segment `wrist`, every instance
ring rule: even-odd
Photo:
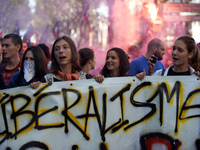
[[[147,75],[152,75],[154,73],[150,71],[149,70]]]

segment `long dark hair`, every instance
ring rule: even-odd
[[[38,46],[42,49],[47,59],[50,60],[50,55],[49,48],[46,44],[42,43],[41,43],[36,46]]]
[[[200,58],[199,50],[196,44],[194,39],[192,37],[188,36],[182,36],[180,37],[175,41],[179,40],[183,41],[187,48],[188,53],[189,53],[193,52],[193,56],[190,60],[189,58],[189,62],[188,62],[190,66],[194,68],[195,70],[199,70],[200,64],[199,65],[200,60],[199,56]]]
[[[130,67],[130,65],[127,54],[120,48],[115,47],[111,49],[107,52],[107,56],[110,51],[115,51],[117,54],[119,58],[120,63],[119,70],[119,76],[125,76],[127,73]],[[105,76],[106,77],[110,75],[110,72],[107,67],[106,62],[104,66],[101,70],[100,73],[100,74]]]
[[[40,80],[45,75],[48,73],[47,65],[47,61],[43,52],[40,48],[41,47],[35,46],[32,46],[28,47],[24,54],[23,53],[21,68],[20,72],[23,77],[24,75],[24,65],[25,57],[28,51],[31,51],[33,54],[35,65],[35,75],[31,81],[31,82]]]
[[[75,72],[80,70],[80,68],[78,60],[78,52],[76,46],[74,42],[70,37],[66,36],[62,36],[62,37],[57,38],[54,43],[52,47],[51,58],[52,63],[51,66],[51,71],[52,73],[56,73],[57,75],[58,71],[62,71],[61,70],[57,61],[55,57],[54,50],[55,52],[55,45],[58,41],[65,40],[68,44],[71,50],[72,58],[71,57],[72,69],[72,73],[76,73]]]

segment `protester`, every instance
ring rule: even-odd
[[[0,65],[6,63],[6,61],[7,59],[3,57],[3,47],[2,49],[3,38],[0,37]]]
[[[92,49],[88,48],[83,48],[78,51],[79,55],[79,60],[81,68],[82,68],[80,72],[79,73],[78,71],[79,79],[90,79],[94,77],[94,76],[90,74],[90,71],[95,68],[96,61],[95,60],[94,51]]]
[[[38,45],[43,51],[47,60],[47,68],[50,70],[51,63],[50,58],[51,60],[50,56],[51,58],[49,48],[46,44],[42,43],[38,44]]]
[[[2,44],[4,58],[7,59],[6,63],[2,64],[0,68],[0,71],[2,74],[6,87],[8,87],[8,84],[10,79],[14,73],[20,70],[21,64],[21,59],[19,57],[19,53],[22,47],[22,41],[20,36],[16,34],[12,34],[12,33],[4,36]]]
[[[146,54],[141,56],[141,57],[135,59],[131,62],[129,71],[128,72],[129,74],[134,75],[135,75],[143,71],[144,68],[147,76],[149,74],[148,71],[149,70],[148,61],[152,58],[150,57],[155,56],[157,57],[157,61],[155,62],[155,66],[153,72],[157,71],[155,70],[163,69],[164,67],[164,66],[160,60],[162,60],[165,53],[165,48],[164,44],[160,39],[154,38],[148,43],[147,50]]]
[[[45,55],[45,58],[46,56],[48,63],[50,60],[50,56],[51,58],[49,48],[46,44],[42,43],[41,43],[36,46],[38,46],[42,49]]]
[[[9,82],[8,88],[11,88],[21,86],[28,85],[33,82],[40,81],[48,72],[47,66],[47,62],[44,54],[42,50],[37,46],[30,46],[25,52],[22,58],[22,61],[21,70],[15,73],[12,77]]]
[[[23,55],[28,47],[28,45],[26,41],[22,41],[22,48],[20,52],[19,57],[22,58],[23,56]]]
[[[199,56],[197,59],[198,59],[196,63],[195,63],[191,60],[189,60],[189,65],[193,68],[194,68],[195,71],[200,71],[200,56]],[[196,45],[197,47],[197,51],[199,52],[196,52],[200,55],[200,48],[200,43],[197,43]],[[194,59],[193,58],[193,60],[194,60]]]
[[[122,49],[115,47],[111,49],[107,52],[106,61],[106,63],[105,64],[101,70],[100,73],[102,76],[99,76],[95,77],[96,81],[100,83],[102,83],[104,79],[105,76],[105,78],[110,77],[118,77],[131,76],[127,73],[130,67],[130,62],[129,64],[128,58],[126,54]],[[138,77],[139,80],[141,80],[145,77],[146,73],[144,69],[143,72],[140,73],[135,76]]]
[[[57,38],[53,45],[51,55],[51,62],[52,60],[51,67],[51,73],[47,74],[40,82],[36,82],[29,85],[33,88],[37,88],[38,87],[41,82],[52,82],[63,81],[75,80],[79,80],[79,78],[77,72],[80,71],[80,67],[78,61],[78,54],[76,46],[74,42],[70,37],[65,36]]]
[[[188,36],[180,36],[175,42],[173,47],[172,54],[173,64],[165,70],[166,69],[161,69],[157,71],[152,75],[157,76],[161,76],[159,75],[168,76],[175,76],[192,75],[196,75],[200,76],[199,72],[197,71],[196,73],[195,71],[189,64],[189,62],[191,62],[196,66],[198,67],[199,63],[199,52],[197,47],[193,38]]]

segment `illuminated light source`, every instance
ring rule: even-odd
[[[148,8],[148,12],[150,13],[151,17],[152,20],[155,21],[157,17],[157,15],[158,9],[154,3],[149,3],[144,6]]]
[[[142,1],[132,0],[125,0],[125,4],[126,4],[129,10],[131,15],[134,15],[140,12],[143,6],[143,5]]]
[[[154,21],[153,19],[153,24],[155,24],[159,25],[163,24],[162,18],[161,17],[157,17]]]
[[[167,36],[167,40],[174,40],[174,36]]]
[[[136,1],[130,0],[128,2],[128,7],[131,13],[132,14],[136,13],[133,11],[136,9],[134,9],[136,5],[135,2]]]
[[[152,21],[153,25],[153,31],[156,32],[160,32],[162,29],[163,21],[161,17],[157,17],[156,19]]]
[[[135,1],[131,0],[130,0],[128,4],[129,4],[129,9],[135,8]]]

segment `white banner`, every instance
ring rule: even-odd
[[[192,150],[199,149],[200,141],[199,142],[200,112],[200,83],[199,78],[192,76],[184,77],[146,77],[143,81],[139,81],[136,77],[106,78],[102,84],[98,84],[94,79],[87,80],[58,82],[52,84],[54,85],[43,84],[37,89],[32,89],[28,86],[4,90],[0,90],[0,149],[19,150],[37,149],[54,150],[112,150],[130,150],[153,149],[169,149]]]

